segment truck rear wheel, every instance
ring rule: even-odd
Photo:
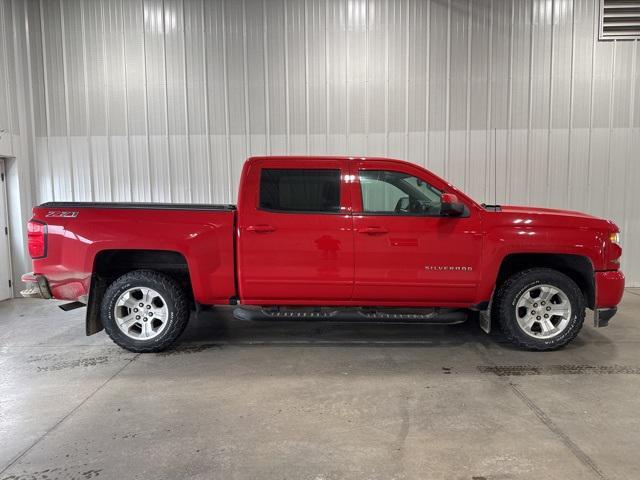
[[[127,273],[115,280],[106,290],[101,307],[101,315],[103,326],[112,340],[123,348],[136,353],[157,352],[164,350],[175,342],[185,329],[189,318],[188,300],[183,290],[175,280],[162,273],[146,270],[138,270]]]
[[[573,280],[561,272],[547,268],[533,268],[516,273],[501,285],[494,300],[496,318],[499,322],[502,330],[509,340],[521,348],[540,351],[553,350],[561,347],[573,340],[582,327],[585,315],[585,301],[582,291]]]

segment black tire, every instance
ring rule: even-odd
[[[493,318],[498,321],[503,332],[508,339],[520,348],[538,351],[545,351],[554,350],[564,346],[573,340],[582,328],[585,316],[585,301],[583,293],[575,282],[568,276],[558,271],[547,268],[532,268],[517,273],[508,279],[498,288],[493,301]],[[518,322],[516,316],[516,305],[521,296],[530,288],[543,284],[552,285],[565,293],[571,305],[571,314],[568,325],[555,336],[548,338],[536,338],[525,332]]]
[[[183,332],[188,322],[190,313],[188,300],[184,291],[174,279],[164,274],[148,270],[136,270],[128,273],[120,277],[110,284],[106,291],[101,304],[101,319],[106,332],[115,343],[121,347],[132,352],[141,353],[159,352],[165,350],[175,342]],[[168,313],[165,328],[156,336],[147,340],[137,340],[128,336],[118,327],[115,317],[115,309],[118,298],[125,292],[133,287],[151,288],[160,294],[166,302]]]

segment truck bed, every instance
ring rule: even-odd
[[[147,259],[157,251],[164,262],[170,252],[174,256],[170,263],[183,262],[188,269],[195,302],[206,304],[225,304],[236,295],[234,266],[235,258],[234,228],[236,217],[235,205],[77,202],[46,202],[34,208],[33,220],[46,225],[47,247],[46,258],[33,260],[34,273],[46,275],[53,297],[66,300],[88,299],[93,273],[100,262],[113,262],[114,253],[130,252],[131,258],[141,258],[141,269],[147,264],[155,265]]]

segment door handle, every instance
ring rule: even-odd
[[[258,233],[267,233],[275,231],[276,229],[274,226],[270,225],[251,225],[246,228],[247,231],[252,231]]]
[[[389,232],[388,228],[376,226],[370,226],[372,227],[368,227],[360,229],[359,228],[359,233],[367,234],[372,235],[381,234],[385,234]]]

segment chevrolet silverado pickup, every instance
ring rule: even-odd
[[[244,163],[237,205],[219,205],[49,202],[35,207],[28,228],[28,248],[35,270],[22,278],[29,285],[22,295],[71,301],[60,308],[86,307],[86,335],[105,330],[115,343],[133,352],[156,352],[171,346],[184,331],[192,311],[218,305],[235,305],[234,317],[244,320],[354,320],[450,324],[476,317],[485,331],[498,324],[508,339],[523,349],[551,350],[568,344],[582,328],[586,308],[592,309],[595,327],[607,325],[623,295],[624,277],[619,268],[621,253],[618,228],[613,222],[577,212],[551,209],[480,204],[438,176],[412,163],[382,158],[316,157],[254,157]]]

